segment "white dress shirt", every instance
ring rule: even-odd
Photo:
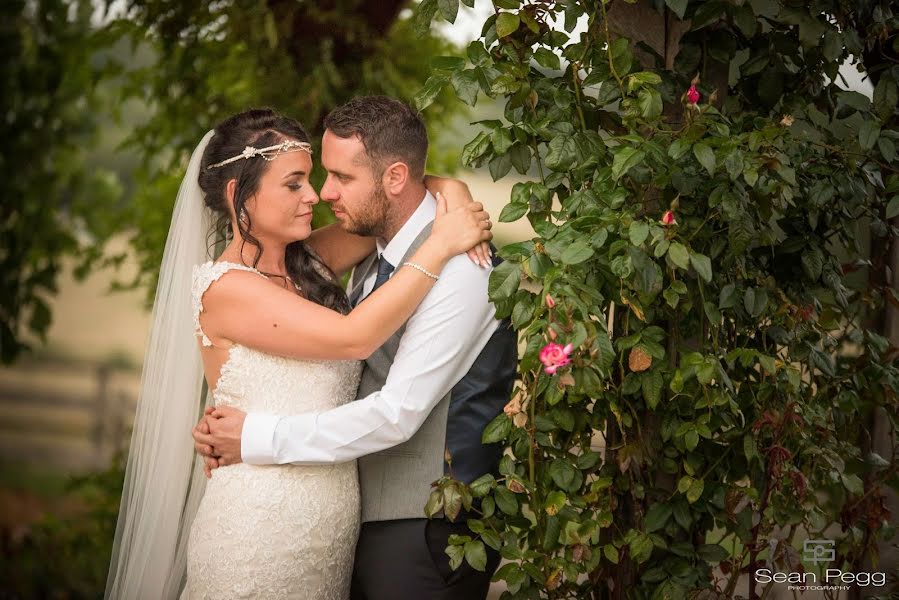
[[[242,432],[241,452],[243,461],[250,464],[314,464],[343,462],[392,447],[411,439],[437,404],[468,371],[499,324],[492,304],[488,299],[488,281],[491,269],[475,266],[465,254],[451,258],[440,274],[438,280],[408,321],[384,387],[366,397],[328,411],[288,416],[253,413],[247,415]],[[377,242],[378,250],[398,271],[403,257],[418,234],[436,216],[436,201],[429,191],[418,208],[389,243]],[[374,268],[364,283],[363,297],[372,289],[376,275]]]

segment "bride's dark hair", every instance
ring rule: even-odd
[[[198,182],[205,196],[205,204],[219,216],[213,232],[218,239],[227,239],[230,235],[231,214],[246,216],[236,219],[243,244],[248,243],[257,248],[252,266],[256,267],[262,254],[261,244],[251,233],[252,226],[249,214],[244,211],[245,204],[258,191],[261,179],[268,168],[268,162],[260,157],[235,161],[224,166],[211,169],[207,167],[238,155],[248,146],[263,148],[291,140],[309,143],[309,137],[299,122],[268,109],[253,109],[235,115],[219,123],[203,154]],[[345,314],[351,310],[345,292],[336,282],[337,278],[323,262],[300,241],[287,245],[285,258],[288,275],[301,287],[301,294],[309,300]],[[226,184],[232,179],[237,182],[233,203],[233,214],[227,209]]]

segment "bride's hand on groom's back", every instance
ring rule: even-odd
[[[241,462],[241,434],[246,414],[239,410],[231,407],[207,407],[204,415],[194,428],[192,432],[195,442],[195,450],[204,458],[204,471],[207,478],[211,477],[211,471],[216,468]]]
[[[217,458],[212,457],[213,449],[210,445],[197,441],[197,434],[206,435],[210,435],[210,429],[208,421],[209,416],[215,407],[206,407],[204,415],[193,429],[193,434],[195,441],[195,450],[202,458],[204,462],[204,472],[207,478],[211,478],[211,471],[219,466]]]

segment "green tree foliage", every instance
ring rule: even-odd
[[[411,21],[401,15],[408,0],[311,2],[287,0],[175,3],[165,0],[133,0],[100,4],[79,0],[17,0],[3,3],[0,42],[8,57],[0,69],[5,83],[0,128],[8,145],[0,158],[4,175],[2,290],[0,302],[0,358],[8,364],[27,346],[26,340],[45,333],[52,319],[46,298],[54,293],[63,256],[76,257],[78,276],[104,264],[118,264],[125,256],[105,257],[105,243],[113,234],[128,233],[140,267],[137,277],[124,285],[145,285],[152,296],[177,189],[190,152],[210,127],[227,116],[253,106],[268,106],[300,119],[313,137],[321,134],[321,119],[330,109],[358,94],[382,93],[409,100],[430,73],[430,58],[453,51],[446,41],[428,32],[414,32]],[[111,113],[128,132],[115,163],[120,167],[138,156],[140,166],[136,173],[123,173],[127,191],[113,173],[84,162]],[[432,140],[464,107],[450,90],[437,95],[427,118]],[[445,174],[458,163],[458,150],[436,144],[429,157],[429,167]],[[330,213],[322,205],[317,209],[316,225],[330,220]]]
[[[0,72],[4,90],[0,104],[0,136],[5,142],[0,158],[3,203],[0,212],[0,235],[3,239],[0,266],[0,360],[8,364],[28,345],[27,340],[44,335],[52,319],[46,299],[57,290],[55,282],[66,256],[75,258],[77,275],[83,275],[100,259],[102,244],[116,228],[116,215],[121,189],[114,174],[85,163],[86,149],[95,140],[97,118],[102,106],[93,91],[100,67],[92,60],[99,43],[90,28],[91,2],[52,0],[30,1],[4,1],[0,7],[0,46],[5,56]]]
[[[108,66],[121,77],[124,98],[149,102],[151,117],[134,129],[127,146],[144,158],[128,223],[136,231],[132,241],[142,264],[137,282],[154,285],[173,205],[186,160],[202,135],[219,120],[252,106],[268,106],[299,119],[313,136],[321,135],[321,122],[327,111],[357,95],[381,93],[408,100],[430,73],[431,57],[453,51],[447,42],[427,31],[415,33],[410,20],[399,16],[407,1],[368,2],[351,0],[324,3],[281,0],[174,4],[164,0],[132,1],[125,3],[110,2],[110,9],[123,11],[123,17],[111,21],[104,30],[111,39],[128,39],[155,58],[143,66],[124,61]],[[434,140],[436,132],[464,107],[446,90],[428,113],[428,125]],[[430,156],[430,166],[447,173],[458,160],[457,152],[438,146]],[[317,207],[316,225],[328,220],[331,215],[323,205]],[[313,180],[321,181],[319,171]]]
[[[455,537],[447,551],[454,563],[483,568],[483,545],[497,549],[508,562],[496,575],[509,586],[503,598],[640,598],[733,597],[739,577],[769,562],[782,571],[801,570],[801,538],[835,538],[837,557],[828,567],[857,571],[893,533],[884,501],[886,486],[897,487],[897,456],[872,452],[869,425],[880,408],[894,428],[899,388],[896,349],[881,333],[879,315],[898,298],[883,276],[899,213],[897,19],[889,3],[672,0],[634,3],[497,0],[480,38],[468,47],[465,60],[447,60],[417,96],[423,106],[444,85],[472,104],[480,93],[505,100],[504,119],[482,123],[483,129],[462,151],[465,163],[488,166],[496,179],[515,169],[532,180],[516,184],[499,220],[529,219],[538,237],[500,250],[506,261],[492,275],[490,290],[500,316],[510,316],[525,343],[516,398],[484,432],[484,440],[507,445],[498,478],[488,475],[468,486],[446,477],[438,483],[426,511],[457,515],[461,506],[481,514],[468,522],[472,535]],[[618,34],[628,10],[641,10],[665,31],[682,33],[676,57]],[[874,85],[873,100],[839,86],[838,68],[852,54]],[[571,364],[549,375],[540,361],[541,350],[549,341],[572,345]],[[421,4],[422,20],[453,13],[457,1]],[[701,98],[695,104],[686,93],[693,81]],[[763,586],[749,583],[748,597],[758,598]],[[587,21],[586,33],[571,35],[579,19]]]

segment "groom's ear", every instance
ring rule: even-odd
[[[391,195],[399,195],[404,189],[409,182],[409,167],[405,163],[397,161],[391,164],[386,167],[382,178],[382,182],[384,189],[388,191]]]

